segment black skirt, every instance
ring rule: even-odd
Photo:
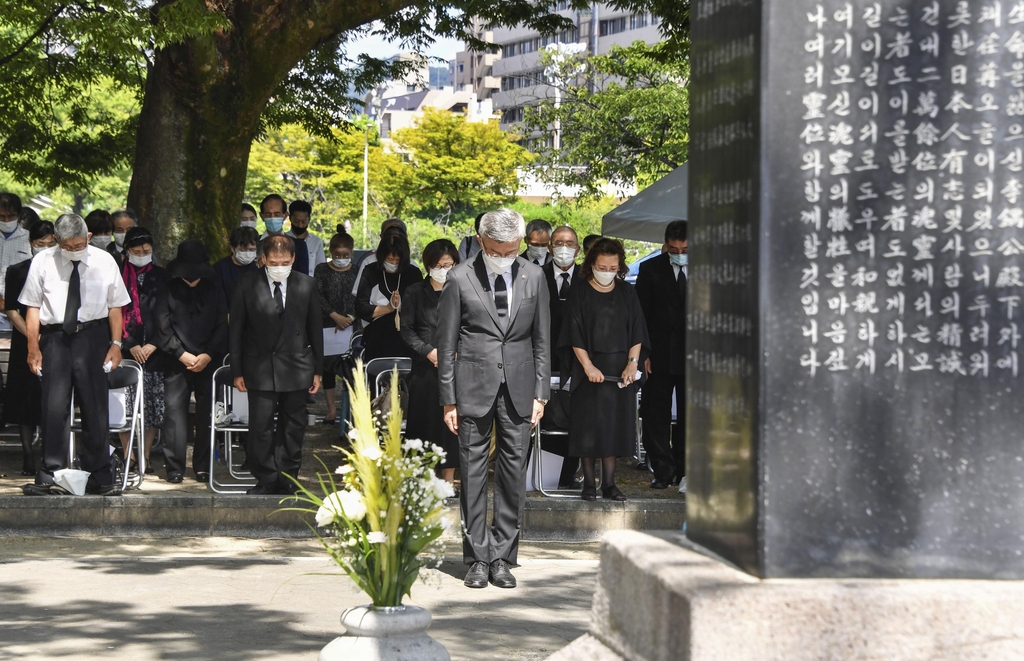
[[[438,376],[437,370],[432,364],[419,360],[415,360],[408,380],[410,397],[405,438],[417,439],[436,444],[444,449],[447,455],[445,461],[439,464],[439,468],[459,468],[459,437],[451,433],[443,419],[443,408],[440,404]]]
[[[636,447],[636,384],[620,389],[618,383],[593,383],[585,378],[573,386],[570,411],[569,456],[583,458],[625,457],[634,455]],[[598,353],[590,354],[591,362],[607,376],[620,376],[627,363],[628,352],[606,354]]]
[[[27,363],[27,338],[15,329],[12,333],[6,389],[3,398],[3,421],[8,424],[38,425],[41,421],[41,381],[39,377],[32,374]]]

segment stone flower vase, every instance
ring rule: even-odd
[[[321,650],[317,661],[450,661],[450,655],[442,645],[425,633],[431,622],[430,612],[418,606],[405,606],[378,608],[370,606],[362,606],[348,609],[341,615],[341,624],[346,628],[346,634],[333,640]]]

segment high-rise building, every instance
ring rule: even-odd
[[[500,78],[500,89],[493,97],[495,111],[501,114],[501,123],[504,128],[522,120],[524,107],[553,98],[552,89],[548,84],[541,63],[541,51],[550,44],[582,44],[586,53],[606,54],[613,46],[626,46],[638,40],[653,44],[662,40],[659,28],[660,18],[650,13],[629,13],[601,3],[594,3],[589,11],[579,12],[569,9],[567,1],[561,0],[556,6],[557,13],[573,21],[575,26],[556,35],[543,35],[527,27],[494,29],[490,42],[499,46],[501,58],[492,65],[492,76]]]
[[[467,45],[466,49],[457,53],[454,60],[449,63],[449,80],[456,91],[473,91],[479,100],[483,101],[491,98],[500,88],[500,80],[493,75],[493,67],[495,63],[502,55],[497,50],[489,52],[483,52],[472,50]],[[476,18],[472,20],[471,31],[476,38],[489,43],[493,43],[494,33],[486,29],[480,19]]]

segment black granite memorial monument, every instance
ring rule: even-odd
[[[688,538],[761,577],[1024,578],[1024,366],[1020,365],[1024,313],[1024,1],[695,0],[692,7],[690,278],[688,405]]]

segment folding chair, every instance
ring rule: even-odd
[[[215,371],[212,377],[213,396],[211,403],[209,489],[216,493],[235,493],[242,492],[256,485],[256,481],[248,470],[243,469],[240,461],[236,462],[235,451],[241,449],[241,445],[236,442],[237,435],[248,432],[248,421],[218,419],[218,403],[222,412],[234,412],[236,397],[248,396],[235,390],[228,359],[225,358],[224,364]],[[232,481],[222,482],[216,479],[217,433],[223,434],[223,458],[229,477]]]
[[[125,422],[117,427],[110,427],[110,433],[129,433],[129,439],[122,472],[120,478],[122,491],[138,488],[144,482],[146,463],[144,447],[144,397],[144,375],[142,366],[134,360],[122,360],[118,368],[107,374],[108,389],[113,390],[124,388],[132,391],[134,401],[132,407],[126,411]],[[84,432],[82,420],[75,417],[75,393],[73,388],[70,407],[70,433],[68,463],[69,468],[75,466],[77,458],[76,445],[76,435]],[[130,471],[133,450],[137,451],[137,466],[135,471]]]
[[[407,357],[381,357],[370,360],[365,366],[367,385],[374,398],[378,395],[390,377],[392,370],[397,367],[399,376],[407,376],[412,370],[412,359]]]
[[[543,440],[544,436],[568,438],[569,433],[568,429],[558,428],[543,425],[546,416],[533,430],[533,475],[535,488],[545,497],[554,498],[579,498],[579,491],[575,489],[571,490],[557,489],[549,491],[544,488],[543,448]],[[562,391],[559,377],[552,377],[552,390],[557,391]]]

